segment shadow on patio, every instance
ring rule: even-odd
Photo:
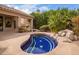
[[[7,46],[6,48],[1,48],[0,46],[0,55],[7,50]]]
[[[15,38],[26,35],[30,35],[30,32],[22,33],[10,32],[0,32],[0,41],[2,41]]]

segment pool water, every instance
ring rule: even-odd
[[[59,43],[56,41],[57,40],[47,35],[43,34],[32,34],[29,39],[29,40],[25,42],[21,45],[21,49],[26,52],[28,53],[39,54],[46,53],[53,50],[57,45]]]

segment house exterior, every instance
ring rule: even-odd
[[[29,31],[31,31],[33,27],[33,16],[27,14],[19,10],[3,5],[0,5],[0,31],[17,31],[19,27],[24,26],[26,26]]]

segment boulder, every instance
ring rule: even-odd
[[[64,30],[66,31],[66,36],[64,36],[72,41],[78,40],[77,34],[76,36],[73,31],[66,29],[68,30]]]
[[[58,36],[61,36],[62,37],[66,35],[66,32],[63,30],[58,32]]]
[[[66,29],[61,31],[60,31],[56,34],[56,38],[61,37],[65,37],[67,39],[64,41],[69,41],[70,42],[75,41],[79,39],[77,35],[75,35],[73,31]]]

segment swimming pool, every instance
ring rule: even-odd
[[[47,35],[43,34],[32,34],[29,39],[29,40],[25,42],[21,45],[21,49],[26,52],[28,53],[37,54],[47,53],[47,52],[51,51],[57,46],[58,42],[56,41],[57,40]]]

